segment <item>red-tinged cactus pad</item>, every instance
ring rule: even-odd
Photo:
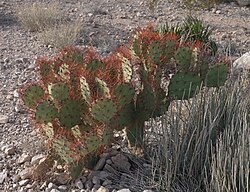
[[[192,50],[188,47],[182,47],[178,49],[176,53],[175,57],[177,64],[181,66],[184,70],[188,70],[191,64],[192,58]]]
[[[58,116],[58,112],[56,108],[51,104],[47,101],[44,101],[40,103],[39,104],[36,109],[35,116],[35,117],[37,121],[42,123],[46,123],[50,122]]]
[[[224,85],[224,84],[227,79],[229,68],[228,66],[222,63],[218,63],[220,64],[215,65],[209,69],[208,74],[207,72],[206,86],[211,87],[218,87]]]
[[[54,101],[57,103],[60,103],[68,99],[69,99],[69,91],[67,85],[64,83],[57,83],[55,84],[49,85],[48,88],[49,93],[53,100]]]
[[[99,121],[101,122],[108,123],[112,117],[116,114],[117,110],[117,106],[116,105],[112,100],[108,99],[101,99],[99,100],[98,100],[92,105],[91,112],[94,118]]]
[[[31,85],[25,89],[24,93],[22,98],[25,105],[30,108],[35,109],[37,105],[38,101],[42,99],[45,93],[45,92],[41,86],[37,85]]]
[[[183,72],[178,72],[171,78],[170,83],[168,87],[168,96],[173,97],[171,98],[179,100],[183,99],[187,99],[194,96],[194,95],[201,85],[201,81],[200,77],[191,73]]]
[[[97,59],[95,59],[91,60],[87,65],[86,68],[89,70],[94,71],[103,67],[104,65],[102,61]]]
[[[60,109],[59,113],[59,117],[60,125],[63,127],[68,128],[68,129],[73,127],[81,123],[81,110],[84,110],[84,106],[82,105],[80,101],[76,100],[67,100]]]
[[[115,88],[115,92],[114,92],[118,102],[118,107],[123,106],[127,104],[131,103],[131,101],[133,101],[135,95],[135,91],[131,84],[130,84],[124,83],[126,84],[118,84]]]

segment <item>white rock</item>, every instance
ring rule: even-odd
[[[117,192],[132,192],[128,189],[120,189],[122,190],[118,190]]]
[[[63,192],[66,192],[68,188],[66,185],[62,185],[58,187],[59,190]]]
[[[8,176],[7,172],[5,171],[4,171],[0,173],[0,184],[3,184],[4,180],[5,181]]]
[[[60,191],[56,189],[53,189],[49,192],[60,192]]]
[[[142,192],[154,192],[151,190],[145,190]]]
[[[29,162],[31,160],[31,156],[27,154],[23,154],[19,157],[18,162],[18,164],[22,164],[26,162]]]
[[[31,164],[34,165],[34,164],[38,164],[40,160],[46,157],[46,156],[42,154],[38,154],[38,155],[33,156],[31,160]]]
[[[15,153],[15,147],[13,146],[7,146],[4,151],[6,153],[4,154],[10,155],[14,155]]]
[[[56,189],[57,187],[58,186],[50,182],[48,185],[48,189]]]
[[[4,124],[8,122],[8,116],[4,115],[0,115],[0,124]]]
[[[109,192],[109,189],[106,188],[102,186],[95,192]]]
[[[19,182],[19,186],[24,186],[28,184],[29,183],[29,179],[24,179],[26,180],[22,180]]]
[[[246,53],[241,56],[241,57],[234,61],[233,66],[234,68],[243,69],[250,69],[250,51]]]
[[[83,187],[83,184],[81,180],[77,180],[79,181],[76,181],[75,186],[79,189],[83,189],[84,185]]]
[[[18,174],[22,180],[24,180],[30,178],[31,178],[31,172],[30,168],[27,168],[25,169]]]

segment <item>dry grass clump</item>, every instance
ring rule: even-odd
[[[81,21],[75,21],[71,23],[62,23],[61,25],[57,25],[51,28],[49,28],[45,30],[38,35],[43,42],[47,45],[52,45],[58,48],[63,47],[67,45],[73,44],[77,42],[77,41],[80,37],[82,32]]]
[[[59,9],[59,5],[57,2],[53,2],[47,5],[42,3],[25,4],[25,5],[18,8],[17,12],[17,16],[19,20],[25,28],[31,31],[40,31],[52,27],[65,20],[65,14]]]
[[[208,90],[204,91],[190,101],[188,108],[189,112],[189,116],[183,120],[183,106],[186,105],[186,101],[177,103],[174,110],[170,109],[167,115],[160,118],[156,121],[152,121],[150,126],[158,133],[147,147],[149,149],[151,144],[153,146],[149,152],[152,164],[151,179],[150,181],[147,174],[148,186],[155,186],[155,191],[186,192],[190,191],[205,192],[229,192],[233,191],[237,192],[250,191],[250,129],[249,108],[250,100],[249,79],[244,76],[233,82],[228,81],[226,85],[218,89]]]
[[[54,1],[47,4],[43,3],[24,4],[26,5],[18,8],[17,13],[17,17],[21,24],[27,29],[33,32],[38,32],[38,36],[42,41],[46,45],[51,45],[55,47],[60,48],[66,45],[74,44],[79,38],[81,34],[82,30],[82,23],[78,21],[70,21],[66,16],[67,14],[62,11],[59,6],[59,2]]]

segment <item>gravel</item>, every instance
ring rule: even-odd
[[[53,183],[48,183],[33,181],[29,178],[19,178],[19,173],[25,170],[30,165],[32,160],[38,162],[41,155],[46,154],[47,151],[43,144],[45,139],[40,135],[31,122],[31,118],[20,102],[19,95],[19,90],[21,86],[28,82],[35,80],[36,76],[35,69],[35,61],[37,57],[45,55],[52,56],[57,50],[51,46],[45,46],[37,37],[36,33],[29,32],[20,25],[15,17],[16,8],[25,3],[36,2],[31,0],[2,0],[0,3],[0,110],[0,191],[6,192],[17,191],[47,191],[84,191],[84,182],[80,180],[74,184],[66,183],[65,185],[57,186]],[[213,30],[212,38],[220,44],[220,53],[231,55],[232,61],[250,49],[250,7],[240,7],[235,3],[221,4],[209,9],[199,10],[188,10],[177,0],[173,2],[161,1],[154,11],[148,9],[146,3],[141,0],[84,0],[80,1],[74,0],[69,1],[61,0],[60,7],[67,15],[70,19],[81,19],[83,26],[83,33],[77,45],[82,48],[87,45],[91,45],[97,48],[100,53],[104,55],[110,53],[118,46],[128,41],[129,34],[138,26],[144,26],[150,22],[156,25],[162,24],[167,20],[172,24],[182,22],[186,15],[192,11],[192,15],[203,19],[205,23],[210,25]],[[131,191],[128,189],[121,189],[120,192]],[[94,183],[98,184],[98,178],[96,178]],[[100,166],[103,167],[104,163],[100,161]],[[100,191],[106,191],[100,188]]]

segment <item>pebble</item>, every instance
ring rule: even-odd
[[[6,124],[7,123],[9,118],[7,117],[9,116],[4,115],[0,115],[0,124]]]
[[[23,180],[19,181],[19,186],[24,186],[28,184],[30,180],[28,179]]]

